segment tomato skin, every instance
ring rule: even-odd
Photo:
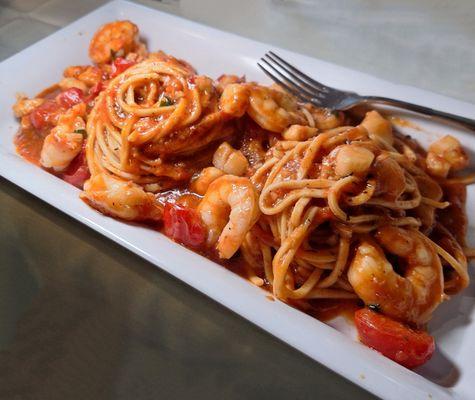
[[[42,130],[49,125],[54,125],[54,120],[57,116],[60,108],[56,101],[48,100],[33,110],[29,115],[30,121],[36,130]]]
[[[84,101],[84,94],[82,90],[76,87],[72,87],[62,92],[56,96],[56,100],[59,105],[65,108],[69,108]]]
[[[177,204],[167,203],[164,209],[163,218],[165,234],[173,240],[190,247],[198,247],[204,244],[206,237],[206,233],[199,216],[197,212],[191,208],[184,207],[183,205]]]
[[[89,93],[88,101],[95,99],[100,92],[104,89],[104,83],[101,81],[100,81],[90,88]]]
[[[115,77],[126,70],[127,69],[137,63],[134,62],[121,57],[117,57],[114,61],[112,65],[111,78]]]
[[[83,189],[84,183],[90,176],[90,172],[88,168],[85,153],[85,149],[83,146],[83,150],[75,157],[61,177],[63,180],[71,184],[80,189]]]
[[[427,333],[423,331],[412,329],[401,323],[367,308],[363,308],[355,312],[355,323],[361,342],[370,347],[378,351],[387,357],[407,368],[412,369],[422,365],[430,359],[435,349],[435,343],[434,338]]]

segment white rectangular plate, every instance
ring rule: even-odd
[[[336,321],[338,330],[308,316],[278,301],[268,301],[265,292],[216,264],[172,242],[160,234],[144,227],[133,226],[104,216],[85,205],[78,197],[78,190],[44,171],[22,160],[15,152],[12,141],[18,126],[10,110],[17,92],[23,92],[31,96],[46,86],[57,81],[67,65],[88,63],[87,50],[90,37],[101,24],[118,19],[129,19],[137,23],[151,50],[161,49],[190,62],[201,72],[215,78],[224,73],[246,74],[248,79],[269,82],[256,66],[256,60],[268,50],[273,50],[327,84],[366,94],[381,95],[418,103],[469,117],[475,116],[475,106],[414,88],[394,84],[354,71],[220,31],[176,17],[123,1],[117,1],[108,4],[12,57],[0,64],[0,174],[31,193],[120,244],[204,293],[309,356],[359,385],[385,399],[475,399],[475,324],[474,320],[475,289],[473,285],[461,295],[441,306],[430,325],[430,330],[436,337],[438,348],[433,358],[426,366],[415,372],[405,369],[355,341],[349,326]],[[475,139],[469,133],[411,116],[406,115],[425,130],[411,132],[425,144],[442,134],[449,132],[457,136],[471,152],[475,152]],[[474,189],[469,189],[468,211],[471,221],[471,233],[474,229]]]

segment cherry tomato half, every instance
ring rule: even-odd
[[[29,115],[30,121],[35,129],[39,130],[43,129],[49,125],[53,125],[54,121],[58,114],[60,110],[59,106],[56,102],[51,100],[47,100],[42,104],[34,109]]]
[[[90,172],[88,168],[85,153],[85,148],[75,157],[66,170],[63,174],[62,177],[63,180],[75,186],[80,189],[83,189],[84,183],[90,176]]]
[[[435,345],[434,338],[424,331],[415,330],[401,323],[367,308],[363,308],[355,312],[355,323],[361,342],[370,347],[380,352],[385,356],[410,369],[418,367],[428,361],[431,357],[435,349]]]
[[[69,108],[84,101],[84,94],[82,90],[76,87],[72,87],[62,92],[56,96],[56,100],[59,105],[65,108]]]
[[[104,88],[105,87],[103,82],[101,81],[100,81],[90,88],[89,92],[89,96],[87,100],[88,101],[90,101],[96,98],[98,95]]]
[[[190,247],[198,247],[204,244],[206,238],[206,234],[200,218],[196,211],[178,204],[166,203],[163,216],[165,234],[176,241]]]
[[[137,63],[134,62],[121,57],[117,57],[114,61],[112,65],[111,78],[115,77],[126,70],[127,69]]]

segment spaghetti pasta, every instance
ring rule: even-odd
[[[155,192],[171,187],[179,182],[190,178],[204,163],[208,162],[213,153],[206,152],[206,148],[219,139],[232,133],[231,126],[225,126],[227,117],[218,107],[218,99],[215,87],[209,78],[194,75],[192,70],[170,56],[152,55],[146,60],[130,68],[110,81],[107,88],[99,95],[88,119],[88,140],[86,153],[90,170],[93,175],[105,172],[141,185]],[[182,156],[192,153],[198,153],[204,151],[203,161],[194,157],[192,161]]]

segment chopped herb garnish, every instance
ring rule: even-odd
[[[73,132],[76,133],[78,133],[84,136],[85,138],[87,135],[87,133],[85,129],[77,129]]]
[[[160,107],[164,107],[169,106],[173,104],[172,100],[166,96],[163,96],[161,99],[160,103]]]
[[[378,304],[369,304],[368,307],[370,309],[373,311],[378,312],[380,312],[380,305]]]

